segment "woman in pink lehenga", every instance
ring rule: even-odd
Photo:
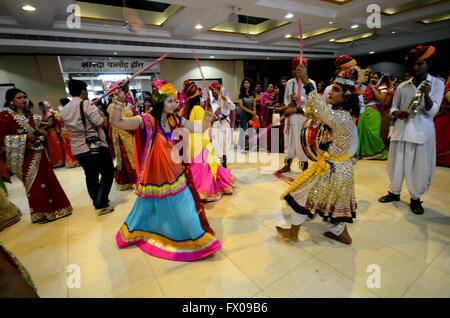
[[[216,156],[209,137],[209,130],[202,133],[190,133],[190,141],[191,169],[195,186],[202,201],[215,201],[220,200],[223,194],[232,194],[234,191],[235,178],[230,171],[224,168],[219,160]],[[185,84],[183,94],[187,100],[188,110],[184,117],[192,121],[202,121],[205,115],[205,109],[200,105],[200,93],[194,82]]]

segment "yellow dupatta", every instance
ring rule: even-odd
[[[222,165],[215,155],[209,136],[209,129],[202,133],[191,133],[190,137],[191,157],[192,159],[198,156],[206,146],[208,153],[207,162],[213,175],[214,175],[214,180],[216,180],[218,167]],[[205,116],[205,111],[202,107],[197,105],[193,107],[189,116],[190,121],[199,123],[200,125]]]
[[[337,156],[331,156],[327,151],[323,153],[318,153],[318,160],[309,168],[298,175],[290,187],[279,197],[283,200],[285,196],[291,193],[296,190],[313,175],[316,174],[317,178],[322,176],[329,171],[331,167],[333,162],[340,161],[345,161],[350,159],[349,154],[347,153]]]

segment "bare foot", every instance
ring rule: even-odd
[[[278,233],[278,235],[287,240],[289,240],[293,242],[298,242],[298,234],[296,235],[293,233],[292,233],[291,229],[285,229],[278,226],[276,226],[276,229]]]

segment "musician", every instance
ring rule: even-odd
[[[285,93],[285,105],[288,106],[284,114],[286,118],[284,130],[285,159],[285,163],[284,167],[278,170],[277,173],[282,173],[291,171],[290,167],[294,158],[297,157],[299,160],[299,168],[303,171],[308,168],[308,159],[302,148],[300,138],[302,126],[306,119],[302,114],[301,105],[306,105],[306,96],[304,87],[301,87],[300,94],[300,105],[297,105],[298,93],[298,80],[300,72],[300,56],[292,60],[292,65],[294,78],[290,79],[287,83]],[[307,58],[303,58],[302,64],[306,68],[308,64]],[[316,83],[310,79],[309,81],[316,90]]]
[[[423,215],[424,211],[420,199],[428,190],[432,181],[436,164],[436,139],[433,118],[439,110],[444,91],[444,84],[438,79],[430,75],[428,71],[432,64],[432,59],[436,53],[436,49],[432,46],[418,46],[407,54],[405,59],[413,77],[399,85],[394,96],[391,111],[392,116],[397,117],[391,136],[390,149],[389,153],[387,171],[391,182],[388,194],[380,198],[379,202],[385,203],[400,200],[400,194],[402,187],[403,179],[406,178],[407,187],[411,197],[410,206],[413,213]],[[418,101],[418,110],[414,117],[415,100]]]
[[[236,107],[234,103],[232,102],[231,97],[223,88],[221,84],[217,82],[213,82],[209,87],[209,92],[211,92],[210,99],[212,107],[218,118],[214,123],[212,127],[214,132],[212,136],[212,144],[216,155],[220,158],[222,165],[226,170],[227,167],[227,155],[231,155],[233,151],[233,131],[231,121],[232,112]]]

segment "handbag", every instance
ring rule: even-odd
[[[256,118],[249,121],[250,124],[255,130],[261,128],[261,126],[260,121],[258,117],[256,117]]]
[[[83,102],[85,101],[81,101],[80,104],[80,110],[81,120],[83,124],[85,137],[86,143],[88,145],[90,153],[96,155],[100,153],[101,140],[98,135],[96,136],[87,137],[86,130],[86,119],[83,107]]]
[[[280,113],[273,113],[272,116],[272,126],[275,127],[280,126],[281,124],[281,118]]]

